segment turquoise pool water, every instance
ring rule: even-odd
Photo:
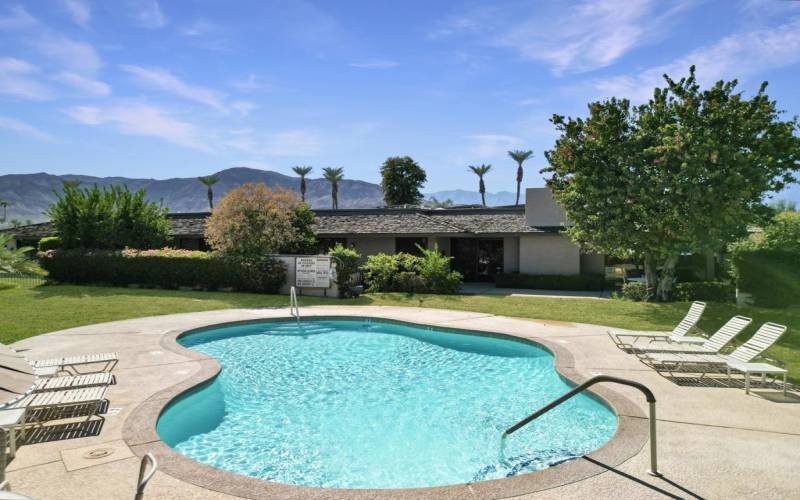
[[[501,478],[544,468],[573,459],[602,446],[615,434],[617,418],[607,406],[585,395],[578,396],[509,437],[502,449],[500,436],[507,427],[571,388],[554,370],[553,356],[545,349],[526,343],[493,337],[448,332],[371,320],[304,320],[298,325],[293,322],[271,322],[223,327],[191,334],[179,340],[182,345],[216,358],[224,369],[216,379],[172,402],[160,417],[156,428],[162,440],[182,454],[200,462],[243,475],[295,485],[347,488],[396,488],[434,486]]]

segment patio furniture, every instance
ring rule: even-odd
[[[729,354],[667,353],[642,353],[640,358],[643,362],[657,371],[667,371],[672,376],[674,372],[681,372],[700,373],[702,377],[709,372],[725,369],[730,377],[731,371],[740,371],[745,374],[746,384],[750,373],[781,373],[779,368],[774,370],[765,368],[772,365],[760,363],[751,363],[753,359],[759,356],[776,342],[787,330],[786,326],[769,322],[762,325],[750,339]],[[765,365],[760,367],[754,365]]]
[[[0,410],[0,427],[9,437],[10,458],[14,458],[16,451],[16,428],[23,421],[26,409],[11,409],[9,410]],[[6,450],[2,450],[3,454]]]
[[[44,369],[57,367],[58,372],[66,372],[75,375],[104,372],[113,370],[118,361],[118,356],[116,352],[111,352],[107,353],[88,354],[35,360],[29,360],[34,369]],[[102,364],[102,368],[89,371],[81,371],[77,367]]]
[[[83,408],[89,410],[84,422],[88,422],[92,417],[98,416],[101,420],[105,420],[99,412],[106,401],[107,386],[96,386],[85,388],[43,392],[32,392],[25,394],[1,407],[0,410],[11,409],[26,409],[25,416],[20,425],[24,429],[30,422],[41,427],[45,421],[76,417],[76,414],[65,414],[65,412],[77,410]]]
[[[751,384],[751,374],[761,375],[761,381],[762,385],[766,383],[766,375],[782,375],[783,381],[782,380],[783,395],[786,396],[787,380],[787,370],[781,367],[777,367],[766,363],[749,363],[730,361],[727,363],[728,375],[730,378],[732,369],[745,375],[745,393],[749,395]]]
[[[671,332],[649,332],[645,331],[635,332],[608,332],[609,336],[619,348],[626,350],[631,349],[635,343],[641,339],[649,339],[650,342],[657,341],[666,341],[688,343],[703,344],[707,339],[703,337],[688,337],[687,334],[695,328],[706,306],[704,302],[696,301],[693,302],[684,318],[680,322]]]
[[[33,390],[36,392],[43,392],[57,390],[74,389],[97,386],[107,386],[114,383],[114,376],[109,372],[94,373],[70,376],[64,376],[45,378],[40,378],[35,381]]]
[[[664,342],[654,342],[640,346],[634,345],[631,348],[634,354],[662,352],[683,353],[698,353],[713,354],[717,353],[752,322],[751,318],[737,315],[730,319],[718,330],[702,344],[677,342],[670,341]]]

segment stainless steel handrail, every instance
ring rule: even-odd
[[[144,496],[144,490],[149,481],[151,480],[157,469],[158,465],[156,459],[151,453],[147,453],[142,457],[136,491],[135,500],[142,500]],[[151,469],[145,476],[145,471],[149,462]]]
[[[657,462],[656,419],[656,400],[652,391],[644,385],[638,382],[606,375],[598,375],[577,386],[565,394],[508,428],[502,435],[503,439],[526,425],[543,414],[558,406],[596,383],[605,382],[609,382],[616,383],[633,387],[641,391],[645,396],[649,406],[650,453],[650,469],[646,472],[653,476],[660,477],[662,474],[658,471]]]
[[[296,293],[296,289],[293,285],[290,289],[290,314],[295,317],[299,324],[300,319],[300,315],[299,306]]]

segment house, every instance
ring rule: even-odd
[[[547,188],[528,188],[525,206],[495,207],[463,207],[443,209],[401,208],[316,210],[315,232],[320,242],[320,251],[324,251],[339,242],[353,247],[365,256],[380,253],[417,252],[417,246],[439,249],[442,253],[453,257],[453,267],[464,275],[466,281],[492,281],[497,272],[517,272],[527,274],[553,274],[604,273],[604,257],[598,254],[584,253],[562,233],[566,220],[564,212],[556,202]],[[203,250],[207,248],[203,236],[208,213],[176,213],[168,215],[175,247]],[[19,245],[35,245],[40,238],[54,234],[52,224],[43,223],[18,228],[12,231]]]

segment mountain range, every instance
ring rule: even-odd
[[[133,191],[144,189],[149,200],[163,203],[172,212],[196,212],[208,210],[206,187],[195,178],[147,179],[120,177],[98,177],[83,175],[54,175],[45,173],[0,175],[0,199],[10,202],[5,219],[36,222],[48,220],[44,212],[56,199],[56,192],[60,192],[63,181],[78,181],[84,186],[96,185],[103,187],[114,185],[126,185]],[[299,178],[271,171],[240,167],[218,171],[219,182],[213,186],[214,197],[217,202],[230,190],[245,183],[261,182],[271,187],[280,187],[297,191],[299,187]],[[383,195],[379,185],[363,181],[346,179],[339,182],[339,208],[374,208],[383,205]],[[330,184],[323,178],[307,178],[306,199],[313,208],[330,208]],[[480,204],[480,193],[461,190],[429,193],[425,197],[433,197],[441,201],[449,199],[455,204]],[[492,205],[510,204],[514,202],[514,193],[502,192],[497,194],[487,193],[487,204]]]

